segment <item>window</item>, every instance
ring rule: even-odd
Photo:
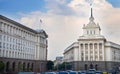
[[[87,34],[89,34],[89,31],[87,31]]]
[[[102,43],[99,44],[99,49],[102,49]]]
[[[2,35],[0,35],[0,40],[2,40]]]
[[[93,49],[93,44],[90,44],[90,49]]]
[[[85,49],[88,49],[88,44],[85,44]]]
[[[92,31],[90,31],[90,34],[92,34]]]
[[[94,33],[95,35],[95,31],[94,29]]]
[[[2,48],[2,43],[0,41],[0,48]]]
[[[81,44],[81,49],[83,49],[83,44]]]
[[[0,58],[2,56],[1,53],[1,48],[0,51]]]
[[[104,59],[102,58],[104,57],[100,56],[100,60]]]
[[[97,49],[97,43],[95,43],[94,46],[95,49]]]
[[[85,57],[86,61],[88,60],[88,56]]]

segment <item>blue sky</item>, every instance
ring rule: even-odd
[[[115,7],[120,7],[120,0],[108,0],[109,4],[110,3]]]
[[[18,12],[26,13],[34,11],[38,11],[38,10],[42,12],[46,12],[47,10],[46,6],[45,8],[46,1],[44,0],[19,0],[21,1],[17,0],[0,0],[0,12],[1,14],[10,15],[14,15],[20,13]],[[113,5],[115,7],[120,7],[120,0],[106,0]],[[70,0],[67,1],[69,2]]]

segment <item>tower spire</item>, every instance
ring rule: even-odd
[[[91,17],[93,17],[92,11],[92,7],[91,10]]]
[[[89,19],[91,21],[95,20],[94,19],[93,15],[93,11],[91,7],[91,15]]]

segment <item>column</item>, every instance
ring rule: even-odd
[[[95,60],[95,48],[94,47],[95,47],[93,42],[93,60],[94,62]]]
[[[100,50],[99,52],[100,48],[99,50],[99,43],[97,43],[97,48],[98,52],[97,50],[98,54],[98,61],[100,61],[100,55],[99,57],[100,53],[99,55]]]
[[[88,42],[88,61],[90,61],[90,44]]]
[[[102,42],[102,52],[103,62],[105,60],[104,57],[104,44]]]
[[[83,44],[83,48],[84,58],[84,62],[86,60],[85,57],[86,53],[85,55],[85,44]]]
[[[78,53],[79,57],[80,62],[82,60],[81,57],[82,57],[81,54],[81,43],[79,43],[79,55]]]

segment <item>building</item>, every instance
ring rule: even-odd
[[[63,56],[60,56],[56,57],[56,58],[54,62],[54,66],[58,66],[56,65],[64,63],[63,62]]]
[[[64,61],[66,62],[70,62],[72,66],[72,69],[77,70],[84,70],[93,69],[93,68],[97,70],[105,70],[118,69],[118,68],[120,65],[120,45],[109,41],[107,41],[105,37],[101,35],[101,29],[99,25],[94,22],[94,18],[92,12],[92,7],[91,10],[91,15],[89,19],[89,23],[87,25],[83,25],[83,35],[79,37],[79,39],[64,50]]]
[[[4,16],[0,15],[0,62],[3,62],[5,66],[4,71],[5,72],[9,72],[9,71],[13,72],[24,71],[32,71],[36,72],[40,71],[39,72],[47,70],[46,69],[47,55],[47,40],[48,36],[44,30],[39,30],[37,31],[27,27],[19,23]]]

